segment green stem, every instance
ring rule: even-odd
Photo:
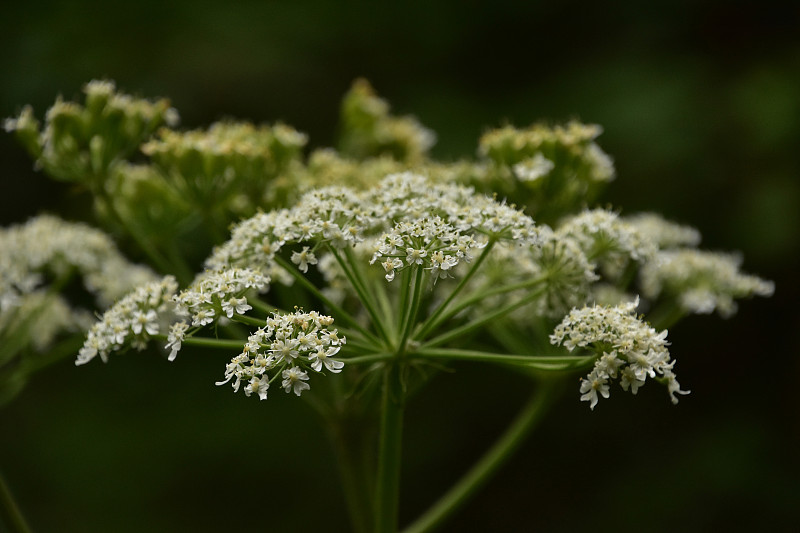
[[[506,293],[521,289],[532,288],[546,280],[547,276],[540,277],[509,285],[501,286],[493,289],[477,291],[470,297],[462,301],[455,307],[449,311],[439,316],[437,320],[430,321],[424,330],[424,334],[428,334],[441,324],[453,317],[463,310],[475,304],[488,297]],[[424,338],[422,332],[414,337],[420,339]],[[541,292],[534,293],[537,297]]]
[[[277,307],[273,305],[268,304],[257,296],[251,295],[247,295],[247,302],[255,309],[269,315],[274,312],[282,313],[286,313],[286,311],[282,310]]]
[[[387,343],[391,341],[383,321],[377,311],[371,295],[363,283],[364,277],[357,267],[357,262],[353,256],[349,248],[345,248],[345,253],[349,261],[345,261],[333,246],[328,245],[328,248],[341,267],[364,307],[368,313],[379,334]]]
[[[397,346],[399,350],[404,350],[405,344],[416,320],[420,305],[424,271],[421,266],[415,265],[415,273],[412,287],[410,287],[411,295],[411,301],[403,317],[403,323],[400,328],[401,335]]]
[[[386,368],[384,372],[382,387],[382,408],[380,426],[378,466],[375,499],[375,524],[374,533],[393,533],[397,532],[402,430],[404,406],[404,394],[399,373],[403,370],[397,363]]]
[[[7,484],[1,472],[0,475],[0,508],[5,519],[1,523],[7,523],[11,529],[9,530],[14,533],[31,533],[31,529],[28,525]]]
[[[482,316],[481,317],[430,340],[422,346],[426,348],[442,344],[454,339],[461,337],[486,323],[491,322],[506,315],[514,310],[527,304],[539,297],[545,288],[541,289],[534,291],[518,301],[505,306],[495,311]]]
[[[152,262],[154,266],[164,274],[174,273],[182,285],[187,285],[193,277],[191,270],[184,264],[182,257],[179,263],[174,263],[161,254],[145,235],[144,236],[133,223],[121,215],[113,200],[104,187],[101,185],[92,189],[94,193],[105,205],[111,215],[134,240],[140,250],[144,252]]]
[[[366,338],[378,345],[382,345],[382,343],[375,335],[371,333],[358,323],[358,321],[343,309],[324,296],[320,290],[287,261],[281,257],[276,255],[273,259],[304,287],[313,294],[337,315],[337,318],[349,324],[361,333]]]
[[[208,347],[213,348],[217,348],[225,350],[234,349],[242,349],[244,345],[245,341],[241,340],[225,339],[216,339],[205,337],[188,337],[183,339],[182,345]],[[163,335],[154,335],[153,338],[158,340],[167,341],[167,336]]]
[[[685,317],[687,313],[683,309],[683,308],[674,301],[662,302],[658,307],[656,307],[650,315],[649,320],[650,324],[656,329],[660,331],[671,327],[680,320]]]
[[[506,354],[469,350],[437,348],[423,348],[408,356],[415,357],[432,358],[450,360],[457,360],[526,366],[542,370],[573,370],[587,365],[596,359],[595,355],[587,356],[573,356],[561,355],[543,356]]]
[[[340,359],[347,365],[364,364],[385,361],[394,357],[394,354],[385,352],[383,353],[376,353],[353,357],[345,358]]]
[[[470,269],[467,273],[460,281],[456,288],[451,292],[445,301],[440,304],[426,320],[416,337],[419,338],[424,338],[435,326],[439,317],[446,309],[454,299],[463,289],[476,272],[489,253],[496,241],[491,238],[486,245],[478,258],[472,265]]]
[[[427,533],[442,525],[444,521],[452,515],[469,500],[502,465],[508,460],[543,417],[553,398],[552,386],[545,385],[543,389],[532,397],[499,439],[485,453],[466,474],[459,479],[432,507],[405,529],[402,533]]]
[[[248,325],[258,327],[265,327],[265,319],[260,319],[244,315],[234,314],[231,319],[232,321],[237,322]]]

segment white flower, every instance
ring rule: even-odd
[[[291,257],[291,261],[296,264],[301,272],[306,273],[308,269],[308,265],[313,265],[317,264],[317,259],[313,252],[309,251],[311,249],[307,246],[304,246],[301,252],[294,251]]]
[[[513,170],[518,179],[522,181],[532,182],[546,176],[554,168],[555,164],[540,153],[536,153],[534,157],[526,159],[513,166]]]
[[[171,350],[167,360],[174,361],[178,352],[181,348],[186,332],[189,326],[184,320],[171,325],[168,337],[168,342],[165,348]]]
[[[312,364],[312,368],[317,372],[321,372],[323,366],[329,371],[336,373],[340,372],[344,365],[342,361],[335,360],[330,357],[337,354],[339,350],[338,346],[326,349],[321,347],[315,352],[308,357]]]
[[[240,315],[253,308],[247,304],[247,300],[245,297],[237,298],[234,295],[222,302],[221,307],[228,318],[232,318],[234,313],[235,313]]]
[[[690,394],[690,391],[684,391],[680,389],[680,385],[676,379],[674,374],[671,370],[667,370],[664,374],[664,379],[666,380],[669,394],[673,404],[677,404],[678,400],[675,394],[679,394],[684,395]]]
[[[266,400],[269,386],[269,381],[264,377],[259,378],[255,376],[250,379],[250,381],[244,389],[245,393],[248,397],[252,394],[257,394],[261,400]]]
[[[308,374],[297,367],[292,367],[282,372],[282,379],[283,377],[282,385],[287,393],[293,392],[299,397],[304,390],[309,390],[310,386],[304,381],[308,380]]]
[[[381,263],[386,272],[385,279],[389,282],[393,281],[395,277],[395,270],[403,267],[403,261],[398,258],[388,258],[387,260]]]
[[[214,321],[215,311],[212,309],[199,309],[194,315],[193,319],[192,326],[203,326],[209,324]]]
[[[590,401],[590,409],[593,410],[598,401],[598,393],[605,398],[609,398],[609,388],[607,384],[607,378],[593,371],[586,379],[582,379],[581,382],[580,392],[582,392],[581,401]]]
[[[138,311],[134,312],[132,320],[131,328],[134,334],[139,335],[143,329],[150,335],[154,335],[158,333],[159,329],[157,321],[157,316],[154,310],[150,309],[145,313]]]

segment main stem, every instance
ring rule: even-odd
[[[398,517],[399,490],[402,430],[404,406],[404,393],[400,378],[401,366],[396,363],[387,366],[384,372],[382,387],[382,397],[377,481],[375,499],[375,524],[374,533],[395,533],[397,529]]]

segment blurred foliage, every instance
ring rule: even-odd
[[[146,0],[116,5],[84,0],[68,4],[33,0],[4,7],[6,26],[0,37],[0,115],[17,116],[25,102],[46,110],[57,91],[73,101],[87,79],[110,78],[134,95],[169,95],[189,130],[237,116],[257,123],[285,122],[309,135],[308,150],[334,145],[338,101],[356,77],[367,77],[400,115],[412,114],[438,135],[432,156],[454,160],[476,154],[475,139],[489,127],[578,119],[603,126],[602,146],[614,159],[617,176],[604,195],[631,213],[649,209],[702,230],[705,248],[743,250],[747,269],[776,281],[775,297],[746,303],[732,321],[698,316],[670,334],[683,381],[694,392],[676,408],[665,404],[659,390],[609,403],[592,413],[576,401],[564,401],[521,453],[444,531],[529,530],[574,531],[590,520],[595,531],[639,531],[647,519],[648,531],[748,531],[790,523],[800,494],[800,406],[793,389],[800,359],[789,334],[799,328],[797,272],[800,268],[800,159],[795,148],[800,137],[800,8],[789,3],[687,2],[624,3],[617,9],[582,2],[437,2],[418,7],[356,3],[246,1],[230,6]],[[212,387],[225,360],[211,354],[169,363],[143,354],[77,370],[68,360],[40,374],[0,416],[0,465],[35,531],[214,531],[232,526],[284,531],[346,531],[336,475],[324,436],[304,405],[287,401],[260,405]],[[410,406],[400,521],[422,510],[490,441],[525,394],[525,382],[504,376],[508,391],[476,391],[486,369],[469,367],[445,376]],[[69,184],[51,182],[31,168],[30,160],[9,135],[2,135],[0,152],[6,165],[0,216],[4,226],[46,209],[85,220],[88,199]],[[260,497],[272,510],[250,514],[239,507]],[[637,460],[637,449],[663,459],[646,465]],[[155,185],[145,175],[136,184],[146,196]]]

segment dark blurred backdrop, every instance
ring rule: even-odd
[[[41,118],[58,93],[72,100],[90,78],[112,78],[126,93],[170,97],[188,129],[225,117],[286,122],[309,134],[313,147],[333,144],[339,100],[355,77],[366,76],[399,114],[414,114],[440,137],[433,155],[444,160],[474,155],[478,136],[489,126],[575,118],[605,126],[599,143],[614,157],[619,176],[602,199],[629,213],[652,209],[702,230],[705,248],[743,251],[746,270],[776,281],[775,297],[744,302],[735,318],[695,317],[669,333],[681,383],[694,392],[673,407],[658,386],[645,387],[636,398],[618,391],[593,412],[578,400],[577,383],[522,451],[443,531],[794,531],[800,492],[800,354],[791,336],[800,329],[797,307],[800,231],[800,12],[796,3],[716,1],[589,2],[421,2],[406,6],[351,2],[240,2],[228,6],[194,1],[44,2],[29,0],[0,7],[0,116],[11,116],[30,103]],[[346,515],[326,437],[308,407],[279,393],[263,404],[216,387],[226,356],[201,352],[170,363],[150,352],[77,368],[68,360],[36,375],[22,394],[0,412],[0,466],[36,532],[209,532],[236,528],[263,531],[347,531]],[[413,518],[492,440],[526,395],[527,382],[482,366],[438,377],[409,407],[401,521]],[[5,225],[47,210],[82,219],[83,205],[73,190],[42,177],[10,135],[2,134],[0,219]]]

